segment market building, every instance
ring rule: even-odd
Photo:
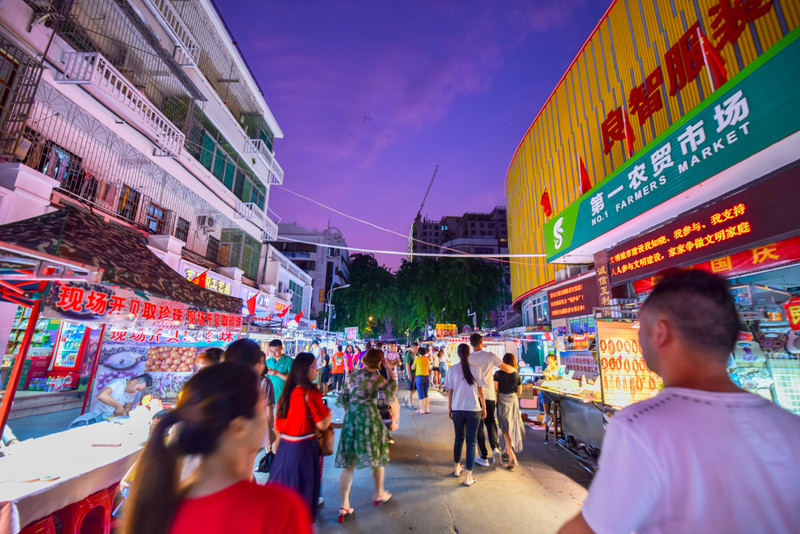
[[[535,258],[511,265],[513,296],[528,325],[548,323],[563,368],[573,379],[559,384],[575,397],[591,397],[613,410],[652,395],[661,381],[644,366],[636,339],[636,308],[652,286],[655,274],[668,267],[702,268],[730,278],[744,329],[729,368],[732,376],[743,388],[759,393],[799,415],[800,367],[798,340],[800,257],[797,253],[800,213],[784,195],[800,182],[800,29],[800,11],[795,1],[735,3],[717,0],[641,3],[617,0],[609,7],[523,137],[510,164],[506,180],[510,252],[546,255],[546,263]],[[564,410],[564,432],[582,433],[588,444],[599,445],[603,423],[595,409],[591,432]]]
[[[293,223],[279,223],[279,234],[287,240],[270,243],[274,248],[312,277],[315,293],[312,299],[310,312],[313,317],[319,317],[325,312],[328,295],[332,289],[346,285],[349,281],[349,254],[346,241],[339,228],[329,227],[324,230],[308,229]],[[319,246],[315,244],[331,245],[338,248]]]

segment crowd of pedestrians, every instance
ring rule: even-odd
[[[198,372],[186,383],[176,409],[160,412],[143,453],[123,484],[131,484],[131,495],[125,507],[126,533],[240,532],[311,532],[320,505],[324,454],[334,454],[334,466],[341,469],[339,523],[355,516],[351,493],[355,469],[371,469],[374,483],[372,505],[379,506],[393,499],[385,484],[385,470],[390,458],[391,432],[399,423],[398,383],[408,385],[407,407],[414,409],[414,394],[419,404],[416,414],[431,414],[428,392],[435,387],[445,392],[449,417],[453,425],[453,475],[469,488],[476,483],[475,465],[516,467],[526,434],[519,407],[521,380],[514,354],[499,355],[483,350],[483,338],[477,333],[456,348],[457,361],[448,361],[442,348],[412,343],[404,353],[396,344],[339,345],[329,353],[319,342],[292,358],[284,354],[281,340],[270,341],[267,356],[257,343],[246,338],[230,344],[223,353],[208,351],[197,358]],[[664,378],[665,390],[655,398],[629,406],[614,417],[606,434],[599,468],[581,512],[562,527],[562,533],[621,532],[694,532],[711,524],[713,532],[746,532],[756,513],[760,532],[793,532],[800,523],[800,475],[792,451],[800,439],[799,419],[764,399],[741,391],[730,380],[725,365],[738,333],[738,319],[725,281],[705,272],[666,276],[641,307],[640,343],[647,365]],[[320,437],[330,430],[331,417],[325,394],[345,411],[337,448],[325,451]],[[253,482],[253,459],[261,450],[274,451],[266,486]],[[391,426],[382,410],[389,406]],[[679,303],[691,303],[678,314]]]

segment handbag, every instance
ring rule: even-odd
[[[330,424],[326,429],[322,430],[318,429],[315,424],[314,431],[320,450],[322,456],[329,456],[333,454],[334,444],[334,434],[333,429]],[[308,408],[308,391],[306,391],[305,397],[306,405],[308,413],[308,417],[311,418],[311,414]]]
[[[269,473],[270,471],[271,465],[274,459],[275,454],[272,450],[268,450],[265,455],[260,461],[256,472],[263,473]]]

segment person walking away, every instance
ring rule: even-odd
[[[335,461],[335,467],[343,469],[340,476],[340,485],[341,505],[338,515],[339,522],[353,515],[354,511],[350,504],[349,498],[353,480],[354,468],[371,468],[373,472],[374,486],[373,504],[377,506],[390,500],[393,495],[384,488],[385,465],[389,462],[389,433],[382,421],[376,402],[379,390],[388,398],[393,398],[396,388],[396,382],[392,379],[387,380],[377,373],[382,357],[381,351],[372,348],[364,357],[364,369],[354,371],[350,376],[344,390],[337,400],[337,404],[346,409]]]
[[[250,339],[245,338],[234,341],[226,348],[221,357],[222,361],[235,362],[251,367],[259,379],[260,386],[265,398],[266,422],[266,431],[261,444],[265,452],[273,450],[276,439],[274,424],[275,395],[273,386],[266,374],[265,354],[258,343]],[[192,467],[192,461],[184,464],[184,474]]]
[[[335,393],[339,394],[343,385],[345,369],[344,354],[342,351],[342,346],[338,344],[337,349],[332,358],[331,370],[332,382],[332,388]]]
[[[265,402],[256,375],[251,368],[238,363],[225,362],[200,370],[184,386],[176,408],[165,415],[156,426],[140,457],[129,500],[126,504],[124,534],[194,534],[200,532],[235,532],[239,534],[256,534],[311,533],[310,518],[307,507],[293,490],[276,485],[262,486],[250,481],[253,460],[260,447],[266,426]],[[200,455],[200,465],[184,483],[179,483],[177,463],[185,455]],[[167,444],[165,438],[174,425],[176,434]]]
[[[400,354],[398,352],[396,343],[391,343],[389,346],[390,351],[385,353],[384,360],[386,363],[391,374],[391,378],[396,382],[398,381],[398,368],[401,364]],[[400,412],[400,405],[399,400],[396,395],[395,395],[391,402],[390,407],[392,418],[392,424],[391,431],[395,431],[399,428]]]
[[[428,396],[430,367],[430,361],[427,356],[427,348],[420,348],[412,366],[416,376],[416,382],[417,392],[420,403],[420,409],[415,413],[420,414],[430,414],[430,408]]]
[[[500,429],[503,434],[505,450],[509,460],[507,468],[512,471],[517,464],[517,458],[515,453],[521,451],[523,447],[523,439],[525,435],[525,429],[522,421],[518,397],[521,393],[521,378],[516,369],[512,374],[498,369],[494,376],[494,385],[497,396],[497,417]],[[516,368],[516,357],[510,353],[506,353],[503,359],[504,363]]]
[[[266,360],[266,365],[268,376],[273,386],[276,398],[280,398],[290,370],[293,362],[292,358],[284,354],[283,342],[279,339],[274,339],[269,344],[268,350],[269,354]]]
[[[471,364],[469,360],[470,354],[469,346],[462,343],[457,348],[457,352],[460,362],[450,368],[445,380],[444,386],[448,391],[448,411],[454,425],[455,436],[454,445],[454,467],[453,476],[459,478],[464,467],[460,464],[462,449],[466,440],[466,470],[464,486],[472,486],[475,482],[473,473],[476,456],[475,452],[478,426],[481,420],[486,417],[486,408],[484,396],[485,381],[483,375],[475,365]]]
[[[406,401],[406,405],[413,410],[414,409],[413,402],[413,394],[416,390],[416,383],[414,371],[412,367],[419,348],[418,342],[414,342],[404,356],[404,361],[406,373],[409,383],[409,389]]]
[[[324,365],[321,372],[321,380],[320,384],[321,388],[321,392],[323,396],[327,396],[331,372],[331,359],[326,348],[322,348],[322,356],[324,361]]]
[[[545,433],[549,432],[549,426],[552,421],[553,423],[553,416],[551,412],[551,408],[554,398],[550,393],[540,390],[539,389],[538,398],[538,402],[544,411],[544,419],[543,423],[545,428]],[[561,378],[558,369],[558,361],[556,355],[551,353],[547,357],[547,365],[543,372],[545,380],[556,380]]]
[[[439,361],[439,369],[441,380],[441,384],[443,384],[446,377],[448,367],[447,358],[444,349],[439,349],[438,353]]]
[[[321,484],[321,473],[320,464],[321,454],[315,434],[315,429],[324,430],[330,425],[330,411],[323,401],[322,395],[313,382],[317,372],[314,355],[307,353],[300,353],[295,358],[282,394],[278,401],[276,413],[276,429],[280,434],[281,442],[271,466],[269,483],[278,483],[296,489],[305,500],[313,520],[316,516]]]
[[[195,366],[197,371],[208,366],[216,364],[220,362],[224,351],[220,348],[216,347],[210,347],[205,350],[195,358]]]
[[[439,360],[438,355],[438,351],[434,348],[430,348],[430,358],[431,366],[430,370],[431,384],[432,387],[440,387]]]
[[[516,371],[513,367],[506,364],[496,355],[490,352],[481,350],[483,346],[481,334],[473,333],[470,337],[470,341],[473,351],[470,357],[470,362],[477,366],[487,385],[484,391],[487,412],[486,416],[479,425],[477,437],[480,457],[475,460],[477,464],[485,467],[489,466],[488,456],[489,452],[486,446],[486,434],[488,434],[489,443],[493,457],[494,465],[502,464],[502,454],[499,448],[499,443],[497,427],[495,416],[496,410],[496,395],[493,387],[489,386],[493,381],[493,377],[495,366],[508,373]]]
[[[797,460],[797,445],[800,441],[800,418],[763,397],[741,390],[731,379],[726,367],[742,327],[727,279],[701,270],[673,270],[666,272],[640,308],[638,337],[643,356],[648,368],[662,377],[664,388],[656,396],[630,405],[613,416],[605,433],[598,469],[580,513],[562,527],[561,534],[600,532],[708,532],[732,534],[800,532],[800,465]]]

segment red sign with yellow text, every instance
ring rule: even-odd
[[[718,274],[725,277],[732,277],[767,268],[774,267],[800,260],[800,235],[791,238],[730,255],[717,258],[692,266],[693,269],[698,269]],[[634,288],[637,294],[650,293],[655,283],[655,277],[648,278],[634,282]]]
[[[792,330],[800,330],[800,297],[794,297],[787,302],[783,304],[786,311],[788,321]]]
[[[793,191],[800,182],[800,166],[795,166],[770,178],[757,183],[738,193],[717,201],[688,215],[682,216],[659,228],[609,250],[609,262],[612,285],[647,277],[667,268],[694,264],[710,258],[721,257],[727,252],[741,250],[753,244],[800,231],[800,210],[785,200],[787,192]]]
[[[555,319],[588,315],[593,314],[593,308],[599,306],[600,302],[597,284],[595,276],[592,276],[566,286],[558,288],[548,292],[548,302],[551,319]]]

